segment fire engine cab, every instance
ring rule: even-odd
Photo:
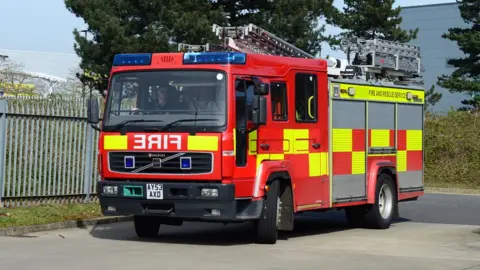
[[[351,52],[347,60],[318,59],[251,23],[244,27],[228,27],[212,26],[224,45],[197,45],[179,44],[180,52],[124,54],[114,55],[101,125],[97,98],[89,100],[88,122],[100,132],[98,147],[98,169],[101,176],[98,186],[100,204],[105,215],[133,215],[136,233],[140,237],[157,236],[161,224],[180,225],[185,221],[220,222],[253,222],[256,227],[256,238],[259,243],[276,243],[278,231],[293,230],[296,213],[344,208],[349,224],[359,227],[387,229],[398,214],[398,202],[416,199],[424,194],[423,135],[423,115],[424,93],[420,75],[421,68],[419,47],[382,40],[351,40],[343,44]]]

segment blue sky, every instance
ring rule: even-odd
[[[74,28],[84,28],[85,25],[82,19],[77,18],[66,9],[63,0],[0,0],[0,54],[6,54],[11,58],[24,64],[26,70],[40,72],[62,77],[67,77],[71,68],[75,68],[79,61],[73,50],[73,43],[74,41],[72,32]],[[454,2],[454,0],[397,0],[396,5],[407,6]],[[338,53],[332,53],[327,47],[322,51],[322,56],[329,54],[338,56]],[[335,5],[340,8],[343,4],[343,1],[336,0]],[[329,28],[330,33],[337,33],[339,29]]]

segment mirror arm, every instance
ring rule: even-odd
[[[101,130],[99,127],[93,124],[90,124],[93,129],[100,132]]]

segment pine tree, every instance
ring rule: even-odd
[[[271,32],[304,50],[312,54],[319,52],[322,42],[337,42],[332,37],[323,35],[324,28],[318,25],[318,18],[323,16],[328,20],[336,10],[333,7],[333,0],[217,0],[151,0],[147,1],[129,0],[64,0],[67,9],[78,17],[83,18],[89,28],[87,40],[79,30],[74,30],[75,44],[74,49],[81,58],[80,68],[92,72],[100,77],[105,78],[108,74],[115,54],[125,52],[158,52],[175,51],[176,47],[171,43],[180,42],[192,44],[202,44],[208,42],[219,42],[212,32],[212,24],[239,26],[243,26],[249,23],[253,23]],[[89,85],[93,85],[100,90],[107,88],[107,79],[92,81],[92,77],[79,74],[79,78]]]
[[[414,30],[402,30],[399,26],[403,19],[399,15],[401,11],[401,7],[393,8],[394,0],[344,0],[345,7],[343,8],[343,12],[333,13],[335,15],[328,22],[341,28],[346,31],[341,36],[350,37],[355,37],[369,39],[377,38],[394,41],[407,42],[416,38],[418,32],[418,28]]]
[[[79,28],[73,31],[75,41],[74,48],[77,54],[81,59],[80,68],[94,73],[104,78],[108,75],[114,55],[118,53],[159,52],[171,51],[175,49],[171,42],[203,43],[214,38],[211,28],[212,23],[223,23],[221,10],[212,10],[210,4],[203,0],[174,0],[170,1],[154,0],[150,1],[122,0],[109,1],[105,0],[65,0],[66,8],[78,17],[82,17],[88,26],[87,39]],[[92,85],[101,92],[107,88],[108,83],[106,79],[94,81],[90,75],[78,74],[79,79],[86,84]]]
[[[471,26],[468,28],[450,28],[447,33],[443,34],[442,37],[456,42],[460,50],[466,55],[461,58],[451,59],[447,62],[457,69],[450,75],[443,75],[438,78],[438,85],[449,90],[451,93],[466,93],[471,95],[472,99],[463,100],[462,104],[467,105],[460,110],[478,109],[480,106],[480,99],[478,95],[480,91],[480,1],[476,0],[463,0],[459,6],[461,16],[466,23]]]
[[[444,94],[435,91],[435,85],[432,85],[430,89],[427,91],[425,91],[425,97],[424,110],[427,111],[437,103],[440,101],[443,95]]]

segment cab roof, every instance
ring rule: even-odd
[[[173,53],[149,53],[119,54],[115,55],[113,63],[112,72],[135,70],[183,69],[219,69],[236,74],[254,74],[258,76],[273,77],[284,76],[292,69],[298,69],[306,71],[323,72],[327,73],[327,61],[324,59],[310,59],[291,57],[268,55],[246,53],[238,52],[208,52],[188,53],[177,52]]]

